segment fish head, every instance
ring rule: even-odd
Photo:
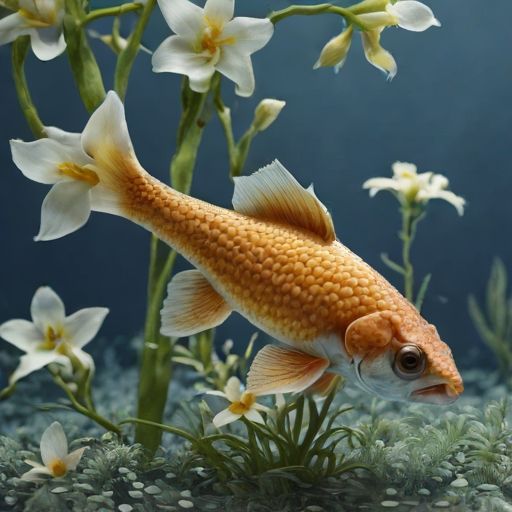
[[[356,320],[360,325],[350,326],[345,336],[345,344],[348,352],[352,357],[353,367],[358,385],[365,390],[388,400],[437,404],[448,404],[454,402],[463,391],[463,383],[448,345],[442,341],[435,327],[427,323],[418,313],[417,318],[404,319],[396,315],[383,315],[377,313]]]

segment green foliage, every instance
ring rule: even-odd
[[[469,312],[474,324],[482,339],[494,353],[496,357],[501,377],[506,383],[510,384],[510,378],[512,370],[512,298],[507,297],[508,279],[506,267],[500,259],[496,258],[493,263],[490,276],[487,285],[485,301],[485,310],[480,307],[475,297],[471,295],[468,300]]]

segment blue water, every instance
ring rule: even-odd
[[[322,45],[341,28],[335,17],[296,18],[280,23],[269,46],[254,56],[257,89],[252,99],[232,99],[231,85],[225,86],[226,102],[233,105],[235,130],[243,130],[248,125],[255,105],[263,97],[283,98],[289,103],[274,126],[256,139],[245,170],[254,170],[277,157],[305,184],[314,181],[317,194],[330,209],[340,239],[399,286],[396,276],[384,269],[378,254],[384,251],[399,258],[399,243],[395,236],[400,222],[394,199],[384,194],[372,200],[360,186],[368,177],[389,175],[391,162],[398,160],[417,162],[419,170],[446,173],[454,191],[467,199],[469,207],[461,219],[449,204],[430,204],[428,218],[422,223],[413,256],[420,276],[432,271],[434,277],[424,311],[459,357],[475,345],[485,354],[467,315],[466,298],[470,292],[482,293],[493,256],[499,255],[510,264],[512,257],[510,232],[512,175],[510,148],[512,63],[510,59],[512,3],[508,0],[497,0],[490,6],[481,2],[432,0],[430,4],[444,27],[417,34],[394,28],[385,32],[381,43],[394,54],[400,70],[391,84],[365,61],[359,42],[356,38],[345,67],[336,77],[331,70],[311,71]],[[40,204],[48,189],[25,179],[12,164],[7,141],[11,138],[32,139],[18,106],[10,74],[9,47],[0,47],[0,297],[0,320],[27,316],[30,300],[36,287],[49,283],[63,298],[71,312],[81,307],[103,305],[112,309],[101,333],[106,337],[135,334],[142,328],[144,315],[149,234],[126,221],[98,214],[80,231],[56,242],[32,242],[38,229]],[[139,159],[152,174],[166,180],[179,113],[177,101],[181,78],[175,75],[151,73],[150,58],[142,53],[137,60],[126,103],[128,122]],[[44,123],[79,132],[88,118],[74,88],[65,55],[46,64],[29,57],[27,74]],[[193,195],[229,207],[233,186],[228,178],[226,148],[219,123],[214,119],[207,128],[194,179]],[[254,328],[236,316],[218,330],[219,340],[229,335],[244,343]],[[143,44],[153,50],[169,32],[157,9]],[[259,16],[288,4],[267,1],[238,4],[236,13]],[[114,56],[97,41],[92,45],[107,76],[113,74]]]

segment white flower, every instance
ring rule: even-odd
[[[80,448],[68,454],[68,445],[66,436],[60,423],[55,421],[43,433],[40,444],[41,457],[44,464],[29,460],[24,461],[33,468],[21,476],[22,480],[33,481],[39,481],[44,480],[44,476],[61,477],[66,475],[68,471],[75,470],[84,452],[87,447]]]
[[[424,31],[433,26],[440,26],[440,22],[435,17],[431,9],[422,3],[415,0],[399,0],[395,3],[388,3],[384,11],[365,13],[358,16],[360,21],[364,23],[368,30],[361,32],[364,52],[368,62],[387,74],[387,79],[390,80],[396,75],[397,69],[396,61],[391,54],[380,45],[380,38],[382,30],[386,27],[398,25],[401,28],[411,31],[419,32]]]
[[[342,32],[337,36],[333,38],[324,46],[318,59],[314,66],[314,70],[320,67],[334,67],[336,73],[343,66],[351,46],[353,31],[352,25],[349,25],[347,29]]]
[[[115,164],[121,154],[124,162],[130,159],[136,161],[127,128],[123,105],[116,93],[110,91],[103,102],[93,114],[82,133],[70,133],[49,126],[45,129],[48,137],[29,143],[18,140],[11,140],[10,144],[13,161],[27,178],[40,183],[53,185],[43,202],[41,213],[41,225],[36,240],[51,240],[59,238],[77,230],[87,222],[92,209],[117,214],[117,205],[102,187],[98,187],[101,170]]]
[[[220,396],[230,401],[231,405],[226,409],[218,413],[213,420],[214,425],[218,428],[244,417],[250,421],[256,423],[265,423],[259,411],[269,412],[268,408],[256,402],[256,396],[250,392],[244,391],[239,379],[236,377],[231,377],[224,388],[224,392],[216,391],[208,391],[207,393],[211,395]]]
[[[41,287],[36,291],[31,304],[31,310],[32,322],[20,319],[10,320],[0,325],[0,337],[25,352],[21,359],[18,367],[8,380],[11,385],[23,377],[52,363],[58,363],[70,368],[69,354],[75,356],[86,368],[94,369],[93,359],[81,349],[95,337],[109,311],[108,309],[99,307],[82,309],[66,318],[64,305],[56,293],[50,287]]]
[[[401,202],[408,202],[425,204],[432,199],[441,199],[447,201],[455,207],[460,216],[464,211],[465,199],[448,190],[449,182],[445,176],[428,172],[418,174],[416,166],[411,163],[399,162],[395,162],[392,167],[393,171],[393,178],[387,178],[381,177],[369,179],[363,184],[363,188],[368,189],[371,197],[375,196],[380,190],[387,190],[393,192]]]
[[[155,52],[152,59],[153,72],[170,72],[188,75],[191,90],[202,93],[207,92],[213,75],[217,71],[236,83],[236,93],[241,96],[251,96],[255,86],[253,70],[250,55],[265,46],[273,35],[273,25],[270,20],[245,17],[233,18],[234,10],[234,0],[207,0],[204,9],[187,0],[158,0],[160,8],[170,28],[176,34],[166,39]]]
[[[31,39],[31,46],[37,58],[44,61],[50,60],[58,56],[65,50],[66,46],[62,29],[62,22],[64,15],[64,4],[62,0],[18,0],[18,11],[0,20],[0,45],[4,45],[13,41],[20,36],[29,35]]]
[[[264,131],[275,121],[286,104],[286,102],[284,101],[273,99],[263,99],[257,106],[254,113],[254,118],[252,124],[255,130],[260,131]]]

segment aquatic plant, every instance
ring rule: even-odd
[[[428,203],[434,199],[440,199],[449,203],[455,207],[459,215],[463,215],[465,203],[464,199],[448,190],[449,182],[444,175],[427,172],[418,174],[416,164],[401,162],[395,162],[392,167],[393,173],[393,178],[379,177],[369,179],[363,184],[363,188],[369,189],[370,197],[374,197],[379,191],[388,191],[392,193],[400,204],[400,210],[402,218],[402,226],[399,236],[402,243],[402,260],[400,264],[390,259],[386,252],[381,255],[383,262],[392,270],[403,276],[404,286],[404,295],[420,310],[431,279],[431,274],[425,275],[415,295],[415,286],[414,269],[411,258],[412,245],[416,236],[418,224],[426,216]]]
[[[485,312],[479,305],[474,295],[470,295],[468,302],[469,312],[474,325],[482,339],[494,353],[501,378],[505,383],[510,384],[512,364],[512,298],[507,297],[508,277],[506,268],[502,260],[496,258],[493,263],[486,290],[485,301]]]

